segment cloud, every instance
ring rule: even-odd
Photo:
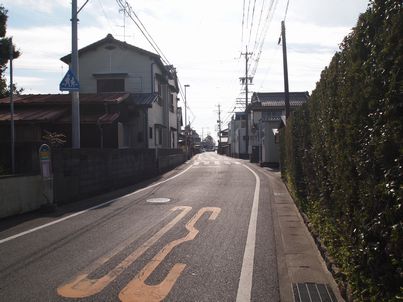
[[[324,0],[305,0],[303,1],[291,1],[288,16],[288,20],[297,20],[303,23],[307,22],[318,25],[327,27],[331,26],[342,27],[351,26],[356,23],[358,16],[357,12],[364,12],[368,5],[369,0],[340,0],[336,1]]]
[[[18,6],[24,8],[28,8],[32,11],[40,12],[50,14],[56,10],[56,9],[60,9],[61,7],[66,8],[71,7],[70,1],[60,0],[51,0],[53,1],[45,0],[3,0],[3,3],[6,8],[12,8],[16,6]]]

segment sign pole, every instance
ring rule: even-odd
[[[72,149],[80,149],[80,119],[79,96],[79,91],[71,91],[72,97]],[[77,34],[77,21],[78,23],[77,14],[78,16],[77,7],[77,0],[72,0],[72,20],[71,18],[72,26],[72,45],[71,64],[71,68],[73,73],[79,82],[78,61],[78,57]]]

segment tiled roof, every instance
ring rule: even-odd
[[[159,55],[143,49],[127,43],[116,39],[111,35],[113,34],[109,34],[104,38],[84,47],[78,50],[78,56],[89,51],[94,50],[103,45],[110,44],[106,47],[112,46],[111,43],[121,48],[128,49],[148,57],[154,59],[164,73],[169,73],[165,65],[163,64]],[[68,65],[71,61],[71,53],[59,59]]]
[[[159,60],[160,56],[156,54],[143,49],[137,47],[122,41],[116,39],[111,35],[113,34],[109,34],[104,38],[84,47],[78,50],[78,55],[80,55],[85,52],[96,49],[98,47],[104,44],[115,44],[123,48],[128,48],[133,50],[137,52],[148,56],[153,57]],[[64,63],[69,64],[71,60],[71,54],[69,54],[65,56],[60,59],[64,62]],[[162,66],[165,68],[165,66],[164,66],[161,61]]]
[[[53,121],[59,118],[65,114],[69,111],[67,108],[26,108],[20,109],[15,110],[13,117],[16,122],[22,121],[25,122],[48,122]],[[7,122],[11,120],[11,115],[9,110],[0,110],[0,122]]]
[[[254,108],[259,107],[265,107],[263,108],[272,107],[285,107],[284,92],[269,92],[265,93],[254,93],[252,97],[252,101],[250,105]],[[305,103],[309,98],[309,92],[289,92],[290,107],[298,107]]]
[[[14,104],[70,104],[72,98],[70,94],[38,94],[36,95],[22,95],[14,96]],[[89,94],[80,94],[80,103],[84,103],[88,104],[95,103],[120,103],[128,98],[130,94],[128,93],[118,93],[96,94]],[[9,96],[8,97],[0,99],[0,104],[9,104],[10,102]]]
[[[103,114],[97,113],[85,113],[81,112],[80,115],[80,124],[112,124],[115,120],[119,118],[120,114],[119,112],[107,113]],[[69,112],[69,114],[60,119],[57,120],[57,123],[62,124],[70,124],[71,122],[71,115]]]
[[[52,122],[64,124],[65,123],[71,123],[71,116],[69,108],[25,108],[23,109],[17,109],[14,113],[14,121],[18,123],[20,122],[24,123],[43,123]],[[85,113],[81,112],[80,117],[80,124],[111,124],[120,117],[120,112],[107,113],[103,114],[91,113]],[[9,122],[11,119],[10,111],[6,110],[0,110],[0,123],[5,122]]]
[[[131,101],[135,104],[141,106],[147,106],[151,107],[154,102],[157,101],[158,97],[158,94],[154,93],[136,93],[130,95]]]

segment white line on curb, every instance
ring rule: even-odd
[[[249,223],[247,239],[245,249],[242,266],[241,272],[236,301],[241,302],[251,301],[252,281],[253,275],[254,261],[255,247],[256,237],[257,219],[259,199],[260,189],[260,179],[258,175],[251,169],[245,165],[241,165],[243,166],[252,172],[255,177],[256,181],[254,196],[250,219]]]

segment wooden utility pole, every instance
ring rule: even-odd
[[[284,87],[285,103],[286,119],[289,117],[290,111],[289,95],[288,76],[287,55],[286,44],[285,23],[286,22],[282,21],[281,24],[282,47],[283,53],[283,60],[284,80]]]

